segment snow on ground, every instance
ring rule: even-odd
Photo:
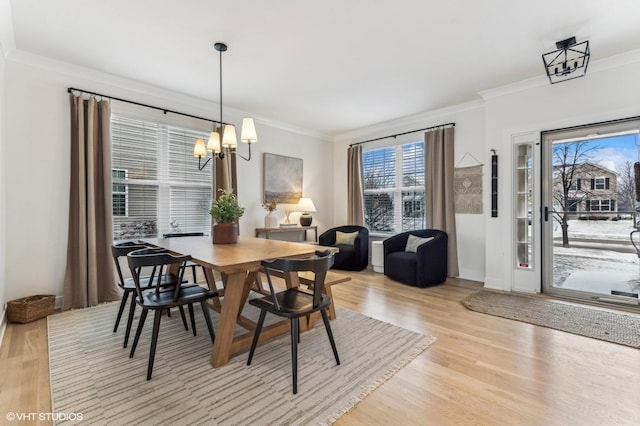
[[[609,220],[605,221],[570,220],[568,229],[570,238],[605,239],[605,240],[624,241],[629,242],[629,238],[630,232],[634,230],[633,224],[633,220],[623,220],[613,221]],[[557,222],[553,222],[555,226],[553,234],[554,238],[561,238],[562,234],[561,228]]]
[[[606,249],[606,244],[596,248],[568,247],[570,248],[554,247],[554,286],[558,287],[611,295],[612,290],[630,293],[638,293],[640,289],[640,264],[636,253],[623,253]],[[630,234],[634,229],[632,220],[611,221],[587,221],[575,220],[569,222],[569,241],[571,247],[571,240],[576,238],[594,240],[618,242],[630,246]],[[561,237],[561,231],[558,225],[554,231],[554,238]]]

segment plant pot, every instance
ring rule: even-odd
[[[237,243],[238,237],[238,224],[234,222],[233,223],[225,222],[220,222],[222,223],[217,223],[212,226],[212,240],[213,244],[232,244]]]

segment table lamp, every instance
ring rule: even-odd
[[[300,222],[301,226],[310,226],[312,222],[312,216],[308,213],[317,211],[313,202],[311,198],[300,198],[298,205],[297,204],[296,210],[302,212],[300,218]]]

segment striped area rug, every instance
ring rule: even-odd
[[[318,322],[314,329],[301,335],[298,358],[298,395],[293,395],[291,389],[291,360],[289,334],[283,335],[258,346],[251,366],[246,366],[247,353],[238,354],[225,366],[215,369],[208,363],[212,347],[200,308],[195,309],[198,335],[185,331],[178,313],[162,319],[152,381],[145,380],[153,318],[150,314],[134,358],[128,358],[129,350],[122,348],[124,323],[116,334],[112,331],[119,303],[110,303],[91,308],[70,311],[48,317],[49,353],[53,412],[80,414],[83,424],[118,425],[144,424],[199,425],[316,425],[331,424],[433,343],[435,337],[423,335],[343,309],[338,309],[336,320],[332,321],[332,328],[342,365],[337,366],[322,322]],[[243,315],[257,318],[257,309],[248,304]],[[217,314],[212,311],[212,319],[217,322]]]

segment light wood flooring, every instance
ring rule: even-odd
[[[337,425],[574,425],[640,424],[640,350],[470,311],[459,303],[464,297],[481,289],[481,283],[452,278],[442,285],[424,289],[415,288],[396,283],[379,274],[365,271],[352,274],[353,280],[333,287],[336,305],[418,332],[435,336],[438,340],[413,361],[337,421]],[[47,351],[46,320],[41,320],[30,324],[8,325],[0,351],[0,424],[6,424],[6,412],[38,413],[51,411]]]

